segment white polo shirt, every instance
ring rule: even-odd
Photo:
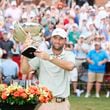
[[[39,67],[39,80],[40,84],[45,86],[50,90],[52,91],[53,95],[57,97],[61,97],[65,98],[69,96],[70,94],[70,86],[69,75],[70,77],[69,71],[67,71],[63,69],[48,61],[40,59],[37,57],[33,58],[30,62],[29,60],[29,63],[34,70],[38,69]],[[67,51],[63,50],[63,51],[58,57],[58,58],[66,61],[70,61],[74,63],[75,63],[75,58],[74,54],[70,51]],[[50,50],[52,49],[48,50],[48,52],[51,56],[53,54],[52,50]]]

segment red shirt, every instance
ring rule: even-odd
[[[68,24],[69,23],[69,19],[65,18],[67,19],[64,19],[64,25]]]

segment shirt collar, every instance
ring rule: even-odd
[[[53,55],[56,56],[53,52],[51,47],[48,51],[49,55]],[[65,53],[65,50],[63,49],[62,53],[56,57],[63,57]]]

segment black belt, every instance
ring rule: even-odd
[[[86,58],[74,58],[77,60],[86,60]]]
[[[20,56],[20,54],[13,54],[13,56]]]
[[[58,97],[53,98],[55,99],[55,102],[60,103],[65,101],[66,99],[67,98]]]

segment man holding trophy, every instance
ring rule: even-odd
[[[39,74],[38,75],[40,85],[43,85],[49,88],[52,92],[54,97],[51,103],[41,104],[41,105],[38,110],[70,110],[70,104],[68,100],[68,96],[70,95],[70,88],[69,75],[69,71],[70,71],[74,68],[75,62],[75,58],[72,52],[64,50],[64,46],[66,42],[67,38],[67,34],[64,29],[59,28],[55,28],[57,29],[53,30],[51,38],[51,48],[45,51],[40,50],[36,49],[36,50],[34,53],[34,58],[33,58],[29,60],[27,57],[23,56],[22,55],[21,62],[21,69],[23,74],[29,74],[32,72],[30,71],[35,71],[37,70]],[[28,45],[30,41],[29,37],[28,39],[26,39],[25,44],[26,46],[26,42]]]

